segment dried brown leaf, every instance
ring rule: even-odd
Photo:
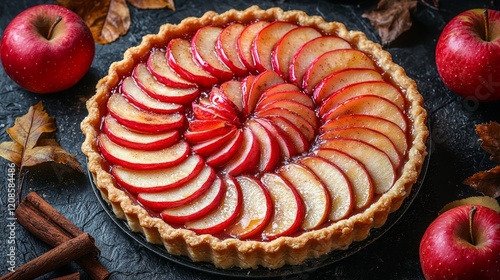
[[[500,125],[496,122],[491,122],[487,124],[480,124],[476,125],[476,133],[480,136],[481,147],[486,151],[491,154],[490,159],[500,162]]]
[[[28,113],[21,117],[16,118],[15,123],[13,127],[7,128],[7,132],[13,141],[7,141],[0,144],[0,156],[14,163],[21,168],[36,165],[45,162],[54,162],[66,165],[78,171],[83,172],[82,168],[75,156],[68,153],[62,149],[55,139],[47,137],[56,131],[55,119],[47,114],[41,102],[29,108]]]
[[[486,171],[478,172],[466,179],[464,183],[470,186],[480,192],[484,194],[493,198],[497,198],[500,197],[500,165]]]
[[[127,0],[130,4],[137,8],[142,9],[157,9],[168,8],[172,10],[175,10],[175,8],[173,0]]]
[[[362,17],[367,18],[377,31],[381,39],[383,45],[388,45],[396,39],[403,33],[411,28],[412,25],[411,14],[416,8],[418,1],[404,0],[380,0],[378,3],[376,8],[368,11],[363,14]]]

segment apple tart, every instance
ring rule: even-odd
[[[415,82],[407,76],[404,70],[393,62],[389,53],[357,31],[350,31],[340,22],[327,22],[319,16],[309,16],[300,11],[284,11],[278,8],[263,10],[255,6],[243,11],[231,10],[221,14],[209,12],[199,18],[186,18],[179,25],[169,24],[162,25],[158,34],[145,36],[141,44],[126,51],[123,60],[112,64],[107,75],[99,81],[95,94],[87,103],[89,114],[80,125],[86,137],[81,149],[88,158],[88,168],[102,196],[111,206],[118,218],[125,219],[132,231],[143,233],[149,242],[163,245],[170,254],[187,256],[193,260],[213,263],[217,268],[276,268],[303,263],[306,259],[319,257],[335,250],[345,249],[353,242],[365,239],[373,228],[382,226],[390,213],[398,209],[418,178],[426,153],[426,112]]]

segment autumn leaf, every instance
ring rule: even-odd
[[[47,137],[56,131],[55,119],[46,113],[41,102],[29,108],[28,113],[21,117],[16,118],[14,126],[6,129],[7,133],[13,141],[7,141],[0,144],[0,156],[16,164],[21,170],[25,167],[34,166],[41,163],[48,162],[53,162],[66,165],[78,171],[83,172],[82,168],[75,156],[68,153],[59,145],[55,139]]]
[[[56,0],[56,3],[73,11],[82,17],[91,31],[95,42],[101,44],[111,43],[127,33],[130,27],[131,22],[130,13],[127,2],[137,8],[144,9],[156,9],[167,8],[175,10],[173,0]]]
[[[491,122],[487,124],[482,124],[476,125],[476,132],[480,137],[479,141],[481,142],[481,147],[486,151],[491,154],[490,159],[500,162],[500,124],[495,122]]]
[[[418,1],[404,0],[380,0],[377,5],[377,7],[362,14],[362,18],[367,18],[377,31],[381,39],[383,45],[388,45],[396,39],[403,33],[411,28],[412,25],[411,14],[416,8]]]

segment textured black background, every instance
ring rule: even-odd
[[[404,67],[411,78],[415,79],[425,99],[425,105],[428,110],[432,141],[431,159],[426,178],[416,199],[403,217],[384,235],[365,249],[343,260],[311,272],[287,276],[280,279],[423,279],[418,258],[419,241],[428,224],[433,220],[443,205],[453,200],[477,194],[461,182],[475,172],[491,168],[494,164],[480,147],[474,129],[474,124],[500,120],[500,103],[480,104],[466,101],[450,92],[442,83],[436,71],[434,56],[435,44],[442,28],[453,16],[466,9],[480,7],[492,7],[492,1],[443,1],[439,3],[444,11],[437,11],[420,4],[414,16],[414,27],[393,46],[386,48],[393,56],[394,61]],[[323,0],[299,1],[246,1],[236,0],[214,1],[187,1],[175,0],[177,11],[163,10],[140,10],[130,7],[132,22],[128,35],[109,45],[96,45],[96,55],[91,69],[77,85],[67,91],[50,95],[38,95],[25,91],[12,82],[1,68],[0,73],[0,142],[9,140],[4,128],[13,126],[15,117],[25,114],[30,106],[42,101],[49,115],[56,117],[58,130],[57,138],[63,148],[76,155],[85,167],[85,158],[79,148],[84,138],[78,125],[86,115],[85,101],[94,94],[95,85],[100,78],[105,75],[111,62],[121,59],[125,50],[140,43],[142,36],[157,32],[162,23],[177,23],[187,16],[201,16],[205,11],[212,10],[223,12],[231,8],[243,9],[255,3],[264,8],[278,6],[284,9],[300,9],[312,15],[322,15],[326,20],[343,22],[350,30],[362,30],[372,40],[379,41],[379,37],[366,19],[360,18],[363,12],[375,6],[375,1],[327,1]],[[29,170],[24,180],[24,194],[34,190],[84,231],[94,236],[101,251],[100,261],[112,272],[112,279],[220,279],[226,278],[179,265],[160,257],[134,242],[116,226],[102,208],[94,194],[86,174],[80,174],[53,164],[46,164]],[[47,251],[49,247],[31,236],[18,224],[15,230],[17,243],[16,262],[20,265]],[[8,266],[6,253],[8,228],[7,197],[7,184],[4,179],[0,182],[0,275],[6,274]],[[52,3],[52,1],[0,1],[0,35],[15,15],[27,8],[39,3]],[[43,277],[48,278],[70,273],[80,269],[72,264]],[[0,158],[0,177],[7,178],[8,162]],[[499,9],[500,1],[496,1],[494,8]]]

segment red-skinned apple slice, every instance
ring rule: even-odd
[[[144,111],[137,108],[131,104],[120,94],[112,94],[108,100],[107,107],[110,114],[112,116],[121,124],[134,130],[149,133],[155,133],[178,129],[184,125],[185,119],[184,115],[178,113],[166,114],[160,114]]]
[[[315,130],[319,125],[319,121],[314,110],[307,106],[299,102],[292,100],[282,99],[284,100],[278,100],[274,101],[262,106],[261,110],[266,110],[274,108],[278,108],[279,109],[284,108],[298,115],[308,122]]]
[[[303,77],[303,83],[302,83],[304,91],[312,95],[313,91],[320,82],[330,74],[341,70],[353,68],[363,68],[376,69],[376,66],[372,59],[370,58],[364,53],[358,50],[350,49],[339,49],[335,50],[329,51],[319,56],[307,69]]]
[[[217,208],[225,194],[226,190],[226,186],[219,177],[216,177],[212,184],[209,188],[204,194],[196,199],[186,204],[173,208],[168,208],[164,210],[160,213],[161,218],[167,222],[179,224],[198,219],[206,215],[211,211]]]
[[[370,81],[383,81],[383,78],[381,74],[375,70],[370,69],[351,68],[353,69],[345,69],[332,73],[321,81],[316,87],[313,94],[314,99],[318,105],[320,104],[333,93],[347,86],[358,83]]]
[[[220,232],[227,228],[237,218],[241,211],[243,199],[241,187],[233,179],[225,178],[224,183],[226,186],[226,191],[224,196],[218,207],[206,215],[196,220],[186,221],[186,227],[192,230],[198,234],[215,234]]]
[[[258,140],[252,131],[252,130],[247,127],[243,127],[243,140],[236,154],[223,166],[223,170],[227,172],[228,175],[235,176],[249,172],[254,172],[256,167],[259,162],[260,158],[260,149]]]
[[[195,60],[202,68],[221,81],[229,80],[233,77],[233,73],[219,58],[216,52],[216,46],[218,38],[223,29],[222,27],[206,26],[199,29],[195,34],[191,40],[191,51]]]
[[[392,142],[388,137],[378,131],[367,128],[359,127],[351,127],[347,128],[343,128],[335,130],[331,130],[321,135],[319,139],[325,140],[337,138],[342,138],[353,139],[361,141],[372,145],[376,147],[386,153],[390,159],[395,169],[399,168],[402,159],[400,155]]]
[[[311,141],[315,136],[315,127],[311,124],[305,119],[301,116],[287,109],[283,108],[279,108],[273,107],[275,108],[269,108],[256,112],[256,116],[260,118],[281,117],[285,119],[298,129],[301,135],[305,136],[306,141]]]
[[[240,117],[241,113],[237,105],[235,105],[231,99],[225,94],[221,88],[213,87],[209,94],[209,99],[213,104],[217,104],[217,106],[221,106],[224,110],[229,112],[231,114]]]
[[[345,115],[332,120],[330,120],[324,123],[321,128],[321,133],[326,133],[331,130],[334,130],[342,128],[355,127],[362,127],[367,128],[378,131],[389,138],[393,143],[398,151],[399,155],[405,156],[408,145],[406,136],[399,126],[394,123],[384,119],[378,117],[366,115]]]
[[[287,137],[291,140],[295,149],[296,154],[300,154],[304,152],[309,149],[310,145],[308,140],[306,137],[298,127],[287,119],[281,116],[277,115],[269,115],[264,118],[267,119],[272,123],[282,130]]]
[[[231,80],[231,81],[224,82],[220,87],[221,91],[220,92],[226,96],[238,110],[239,112],[243,112],[242,93],[242,83],[239,81],[235,80]]]
[[[156,79],[161,83],[167,86],[174,88],[184,88],[188,89],[197,87],[197,85],[181,77],[172,69],[168,63],[165,52],[158,50],[153,50],[148,58],[147,63],[147,68]]]
[[[228,132],[227,134],[211,138],[205,141],[199,143],[191,147],[192,151],[202,156],[206,157],[212,154],[213,154],[219,149],[227,142],[231,139],[238,130],[236,127],[235,128]]]
[[[134,79],[139,87],[152,97],[165,102],[169,102],[181,104],[187,104],[191,102],[198,97],[199,93],[198,87],[186,89],[182,88],[169,87],[163,84],[159,83],[149,71],[145,63],[140,63],[134,68],[133,75]]]
[[[293,57],[302,46],[307,42],[311,40],[321,36],[321,33],[311,27],[301,26],[286,33],[276,45],[273,51],[272,56],[272,61],[273,69],[279,74],[286,79],[290,78],[289,77],[289,68]]]
[[[399,108],[399,107],[392,102],[379,96],[373,95],[363,95],[349,99],[343,103],[332,109],[323,115],[319,114],[325,123],[329,119],[334,119],[340,116],[352,114],[369,115],[382,118],[397,124],[403,131],[406,131],[407,127],[406,119],[403,113]]]
[[[279,21],[275,21],[265,27],[258,33],[253,42],[252,47],[252,54],[258,71],[273,70],[272,65],[272,53],[275,47],[281,38],[287,33],[291,30],[298,27],[297,25],[291,23]]]
[[[210,139],[224,135],[237,128],[234,125],[222,120],[195,120],[190,123],[197,122],[196,127],[202,124],[198,124],[201,122],[206,124],[206,128],[202,129],[200,128],[196,130],[192,129],[185,132],[184,135],[187,141],[191,143],[200,143],[206,141]]]
[[[119,185],[134,193],[151,192],[159,192],[178,187],[196,177],[204,167],[204,161],[200,156],[195,155],[189,156],[177,165],[158,169],[148,170],[138,170],[126,168],[119,166],[113,166],[112,173]]]
[[[263,93],[269,88],[276,85],[281,84],[285,82],[278,74],[273,71],[265,71],[256,76],[253,80],[251,87],[247,90],[242,90],[243,96],[242,100],[243,104],[243,109],[246,116],[252,114],[258,101]]]
[[[338,150],[330,149],[322,149],[324,148],[316,150],[316,155],[326,159],[334,164],[343,171],[350,182],[353,190],[355,203],[354,209],[362,209],[370,205],[374,195],[374,187],[371,178],[363,164],[358,161],[347,154]]]
[[[254,60],[252,53],[252,44],[258,33],[266,26],[270,24],[270,23],[266,21],[261,20],[250,24],[246,26],[244,30],[241,32],[239,37],[237,41],[238,54],[242,62],[249,71],[250,72],[255,72],[256,68]]]
[[[305,205],[305,216],[301,226],[302,230],[311,230],[319,227],[329,217],[331,205],[330,194],[324,185],[318,177],[308,169],[296,163],[290,163],[280,168],[279,173],[285,179],[298,191]]]
[[[218,150],[215,152],[209,155],[206,159],[207,164],[214,167],[221,166],[226,163],[237,153],[241,146],[243,139],[243,133],[239,128],[234,135],[227,142],[222,149]]]
[[[254,134],[259,144],[260,150],[260,158],[258,166],[258,170],[265,172],[269,171],[273,169],[280,158],[280,148],[278,142],[268,129],[255,120],[249,120],[247,123],[248,126]]]
[[[251,238],[261,233],[270,220],[273,212],[273,205],[269,191],[262,184],[259,180],[253,177],[243,175],[236,178],[237,183],[240,185],[243,196],[243,201],[241,213],[237,220],[227,229],[227,233],[240,239],[241,240]]]
[[[167,53],[166,55],[168,63],[173,70],[177,73],[183,78],[194,83],[204,86],[211,86],[217,83],[218,79],[202,68],[194,61],[193,53],[192,55],[191,50],[190,43],[188,40],[180,38],[175,38],[170,41],[167,47]]]
[[[220,118],[230,121],[231,123],[238,124],[240,123],[238,111],[233,108],[230,104],[231,103],[225,103],[225,104],[213,102],[208,98],[200,98],[199,101],[199,105],[204,107],[208,109],[213,112],[214,116],[220,116]],[[218,88],[213,90],[218,91]]]
[[[272,240],[282,236],[289,235],[297,231],[300,227],[304,218],[305,213],[304,204],[297,190],[293,187],[279,175],[270,173],[266,173],[261,177],[261,181],[268,190],[269,190],[274,207],[274,214],[262,233],[262,238],[265,240]]]
[[[339,37],[333,36],[323,36],[311,40],[304,44],[297,52],[294,56],[290,65],[289,72],[289,77],[291,82],[301,87],[303,78],[308,68],[314,60],[326,52],[331,51],[337,49],[348,49],[352,48],[348,42],[343,39]]]
[[[173,130],[161,133],[148,134],[130,130],[120,124],[112,116],[108,115],[104,119],[103,126],[103,130],[111,141],[119,145],[129,148],[143,150],[159,150],[168,147],[177,142],[180,138],[180,134],[178,130]]]
[[[210,167],[206,166],[193,178],[175,188],[171,188],[163,191],[148,193],[144,192],[137,195],[137,200],[145,206],[153,209],[162,210],[166,208],[171,208],[180,206],[188,203],[196,199],[205,193],[212,184],[216,177],[215,171]]]
[[[184,109],[184,106],[180,104],[168,102],[163,102],[152,97],[142,90],[134,81],[132,77],[128,77],[123,80],[121,90],[122,88],[122,92],[129,102],[133,104],[141,109],[161,114],[167,114],[171,113],[180,112]]]
[[[366,95],[374,95],[382,97],[394,103],[402,112],[405,108],[405,102],[404,98],[399,90],[391,84],[384,81],[375,81],[371,82],[365,82],[353,84],[343,88],[338,91],[331,94],[323,103],[320,108],[319,114],[322,115],[341,104],[349,99],[359,96]]]
[[[382,194],[389,190],[392,186],[396,177],[394,168],[388,156],[383,152],[374,146],[358,140],[337,138],[328,140],[320,145],[320,148],[333,149],[339,150],[348,154],[363,164],[368,172],[374,185],[374,190],[376,194]]]
[[[193,113],[195,118],[199,120],[218,120],[227,121],[231,123],[238,124],[239,120],[238,116],[233,115],[212,104],[207,100],[204,101],[200,100],[200,103],[193,103],[192,106]]]
[[[260,118],[262,119],[256,119],[257,123],[258,122],[267,129],[277,142],[281,151],[281,155],[282,159],[288,159],[297,154],[294,144],[288,135],[280,128],[267,119]]]
[[[131,149],[113,143],[105,134],[100,134],[98,142],[100,150],[103,155],[110,163],[132,169],[151,169],[167,167],[177,164],[185,159],[189,152],[189,146],[186,141],[181,141],[169,147],[159,150],[151,151]]]
[[[316,156],[308,156],[301,159],[299,163],[307,167],[323,182],[329,193],[331,201],[331,208],[329,214],[329,221],[337,221],[344,218],[351,213],[355,205],[353,189],[345,174],[337,166],[323,158]]]
[[[314,103],[310,97],[301,91],[289,91],[275,92],[270,94],[266,94],[267,90],[261,97],[257,105],[255,110],[258,111],[265,107],[268,104],[277,101],[288,100],[292,101],[297,102],[311,109],[314,109]]]
[[[238,23],[232,23],[232,24],[224,28],[220,34],[217,40],[216,51],[220,59],[238,76],[244,76],[248,74],[248,71],[243,63],[240,58],[238,53],[238,49],[236,44],[237,40],[240,36],[242,31],[245,29],[245,25]]]

